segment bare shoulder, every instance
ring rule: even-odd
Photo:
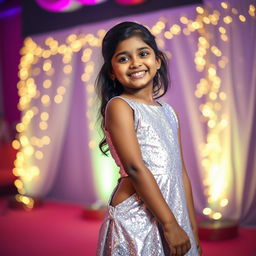
[[[107,103],[105,115],[105,122],[106,126],[109,126],[109,123],[112,122],[126,122],[133,121],[133,111],[132,109],[126,101],[120,98],[113,98]]]

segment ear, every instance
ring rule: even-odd
[[[161,59],[158,57],[156,57],[156,61],[157,69],[158,71],[161,67]]]

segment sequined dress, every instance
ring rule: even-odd
[[[173,213],[177,221],[190,238],[191,248],[185,256],[197,256],[198,254],[187,211],[185,195],[182,178],[182,166],[181,157],[178,139],[178,122],[176,114],[169,104],[159,101],[159,106],[146,104],[123,97],[117,96],[127,102],[133,110],[134,114],[134,124],[138,141],[141,149],[143,160],[146,166],[152,173],[165,199]],[[160,256],[171,255],[160,226],[154,217],[145,206],[143,202],[136,193],[114,207],[109,205],[99,233],[97,256],[115,256],[119,255],[126,256]],[[126,176],[126,174],[112,144],[109,134],[106,131],[106,138],[112,155],[120,169],[120,173],[121,177]]]

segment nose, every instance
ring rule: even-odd
[[[132,58],[131,59],[130,68],[133,69],[135,69],[141,66],[142,65],[141,61],[138,57],[134,57]]]

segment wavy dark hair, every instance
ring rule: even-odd
[[[96,90],[101,103],[99,111],[99,118],[101,118],[101,126],[104,135],[105,112],[106,106],[109,100],[114,97],[120,95],[124,91],[122,86],[117,79],[114,87],[113,81],[110,76],[112,69],[111,60],[119,43],[133,36],[139,37],[148,45],[154,50],[155,56],[161,60],[161,66],[153,79],[153,97],[156,99],[162,96],[167,92],[169,85],[169,81],[167,59],[164,53],[158,49],[154,36],[150,32],[147,28],[140,24],[133,22],[123,22],[118,24],[113,27],[108,31],[103,39],[102,46],[102,55],[104,59],[104,63],[101,68],[97,77],[96,82]],[[105,134],[103,138],[99,143],[99,147],[102,153],[106,155],[109,149],[107,145]]]

